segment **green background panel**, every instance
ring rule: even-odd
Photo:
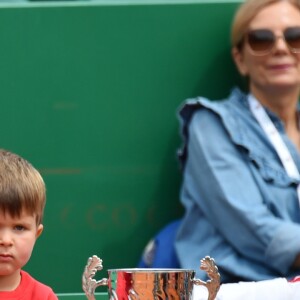
[[[26,268],[34,276],[52,287],[58,293],[81,292],[81,274],[88,257],[95,253],[103,259],[104,269],[128,267],[135,267],[146,242],[163,226],[184,213],[179,201],[179,193],[181,176],[176,154],[180,141],[176,111],[184,99],[198,95],[219,98],[226,96],[238,78],[230,56],[229,27],[236,3],[200,3],[103,5],[76,2],[77,4],[52,4],[0,5],[0,63],[1,101],[0,120],[1,146],[17,153],[28,159],[41,171],[47,186],[47,203],[44,222],[45,231],[37,243],[31,260]],[[98,277],[106,277],[104,270]]]

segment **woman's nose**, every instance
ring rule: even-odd
[[[274,46],[273,51],[289,51],[289,49],[288,45],[283,36],[277,36],[275,41],[275,45]]]

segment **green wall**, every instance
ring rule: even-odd
[[[1,147],[11,150],[27,158],[41,171],[47,186],[47,203],[44,222],[45,228],[43,236],[38,240],[31,260],[26,268],[33,276],[53,287],[57,293],[81,292],[81,274],[88,257],[95,253],[103,259],[104,269],[135,266],[146,243],[160,228],[183,213],[179,200],[180,172],[176,157],[176,151],[180,144],[176,111],[183,99],[201,94],[215,98],[225,97],[238,78],[230,57],[229,29],[231,17],[237,4],[204,2],[165,4],[161,3],[151,4],[137,4],[112,5],[97,3],[89,4],[85,2],[50,4],[0,5],[0,90],[1,100],[0,119]],[[104,270],[98,277],[106,277]]]

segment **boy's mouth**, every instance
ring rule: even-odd
[[[14,257],[10,254],[6,253],[2,253],[2,255],[0,252],[0,261],[7,260],[9,260],[13,258]]]

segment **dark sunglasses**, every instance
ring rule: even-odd
[[[281,36],[276,36],[271,30],[267,29],[255,29],[257,30],[252,30],[248,32],[246,36],[246,40],[251,50],[253,55],[260,56],[265,55],[270,53],[274,47],[278,38],[281,38]],[[300,27],[288,27],[283,31],[283,35],[282,37],[292,53],[300,53]]]

